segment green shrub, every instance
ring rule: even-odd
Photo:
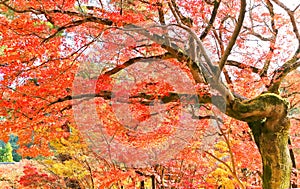
[[[7,143],[6,144],[4,148],[2,146],[0,149],[0,162],[13,162],[13,157],[12,153],[13,149],[10,143],[9,142]]]

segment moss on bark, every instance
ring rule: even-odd
[[[288,118],[287,118],[288,102],[278,95],[271,93],[265,93],[253,99],[241,101],[237,99],[227,111],[228,115],[247,122],[252,131],[255,142],[261,154],[263,166],[263,189],[284,189],[289,188],[292,165],[288,144],[290,122]]]

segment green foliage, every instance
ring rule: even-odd
[[[0,47],[0,56],[4,56],[4,54],[5,56],[4,51],[7,47],[8,46],[4,45]]]
[[[0,140],[0,148],[5,148],[5,144],[6,145],[4,141]]]
[[[22,159],[22,155],[21,157],[16,151],[19,149],[19,145],[17,144],[19,139],[18,136],[11,134],[8,142],[10,143],[13,150],[12,152],[13,160],[13,161],[18,162]]]
[[[0,152],[0,162],[13,162],[13,158],[12,153],[13,149],[10,143],[9,142],[7,143],[6,144],[4,148],[1,147]]]
[[[9,9],[9,10],[4,12],[0,12],[0,14],[4,15],[5,17],[11,20],[14,18],[15,14],[15,12],[14,11]]]
[[[17,135],[11,134],[8,142],[6,144],[4,141],[0,140],[0,162],[18,162],[23,158],[17,152],[18,148],[19,150],[19,145],[17,144],[19,139]],[[10,157],[10,156],[12,155],[12,161]]]

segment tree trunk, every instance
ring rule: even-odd
[[[290,187],[290,179],[292,167],[292,163],[288,146],[288,142],[289,134],[288,129],[284,129],[272,132],[268,130],[263,126],[267,123],[265,122],[255,123],[249,123],[250,128],[251,128],[257,145],[261,154],[262,161],[263,165],[263,177],[262,175],[263,187],[265,189],[286,189]],[[289,124],[289,120],[285,117],[285,121],[282,122],[282,124]],[[281,128],[289,128],[289,125],[282,125]]]
[[[145,181],[143,179],[140,183],[140,189],[145,189]]]
[[[151,181],[152,189],[156,189],[156,179],[154,175],[151,175]]]
[[[271,93],[263,94],[251,100],[237,101],[233,103],[232,108],[227,113],[233,117],[247,122],[252,131],[255,142],[260,152],[263,166],[263,173],[262,180],[264,189],[286,189],[290,187],[290,182],[292,167],[292,163],[288,145],[290,121],[287,117],[288,103],[278,95]]]

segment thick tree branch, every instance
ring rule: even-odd
[[[300,95],[300,91],[293,91],[293,92],[282,95],[282,97],[287,98],[298,95]]]
[[[202,83],[203,81],[202,77],[203,77],[202,73],[196,62],[191,59],[188,55],[186,55],[180,47],[174,43],[170,42],[168,37],[167,39],[162,36],[155,34],[150,33],[148,30],[138,26],[130,24],[125,27],[125,29],[119,28],[122,30],[128,31],[132,31],[140,34],[153,41],[158,44],[167,51],[175,58],[179,61],[182,62],[193,62],[190,64],[184,64],[188,66],[192,73],[194,79],[196,83]],[[167,27],[169,26],[164,26]]]
[[[192,27],[193,23],[193,21],[190,17],[186,17],[181,13],[177,4],[175,1],[176,0],[169,0],[168,5],[177,21],[178,24],[183,24],[187,26],[188,27]]]
[[[158,11],[159,19],[161,25],[166,25],[166,24],[164,16],[163,8],[161,2],[158,7]]]
[[[196,83],[202,83],[202,77],[204,76],[206,80],[211,86],[214,89],[220,92],[226,100],[226,103],[229,104],[234,100],[234,97],[230,91],[216,76],[215,71],[215,67],[212,63],[210,58],[207,53],[201,41],[197,36],[195,32],[188,27],[184,25],[175,25],[185,30],[193,37],[196,42],[197,46],[200,50],[200,54],[201,58],[198,63],[193,60],[180,49],[176,44],[172,43],[169,45],[166,44],[166,40],[162,37],[156,34],[152,34],[145,29],[135,25],[127,25],[126,30],[129,31],[133,31],[140,34],[157,43],[162,45],[160,46],[165,49],[177,59],[182,62],[183,60],[189,64],[186,64],[190,69],[194,79]]]
[[[110,70],[106,71],[103,75],[110,75],[108,76],[115,74],[131,65],[132,65],[137,62],[147,60],[156,59],[163,60],[173,58],[173,56],[169,53],[163,53],[165,54],[155,56],[145,57],[138,57],[132,58],[128,60],[122,64]]]
[[[94,16],[90,14],[85,14],[77,12],[64,10],[60,9],[46,10],[30,8],[22,10],[23,9],[18,9],[9,5],[8,4],[4,2],[0,2],[0,3],[9,9],[17,13],[31,13],[39,15],[40,14],[47,15],[59,13],[82,18],[89,20],[91,21],[89,22],[93,22],[101,24],[110,26],[113,25],[113,21],[110,20],[106,18],[101,18]]]
[[[277,34],[278,36],[278,31],[276,27],[275,26],[275,15],[273,5],[270,1],[271,0],[266,0],[267,7],[269,11],[271,18],[271,22],[272,36],[270,42],[269,48],[269,52],[268,52],[266,60],[264,64],[264,66],[260,74],[262,76],[260,77],[265,77],[267,74],[271,60],[273,56],[276,42]]]
[[[72,28],[80,25],[87,22],[95,22],[95,19],[90,18],[86,18],[82,20],[79,20],[73,21],[69,23],[64,25],[64,26],[59,27],[53,34],[49,36],[41,42],[44,43],[48,41],[52,38],[56,36],[59,33],[69,28]]]
[[[5,67],[9,65],[8,63],[2,63],[1,65],[0,63],[0,67]]]
[[[212,27],[218,12],[218,9],[220,5],[221,1],[219,0],[215,0],[214,3],[214,7],[212,12],[211,17],[207,26],[200,36],[200,40],[203,40],[208,34]]]
[[[300,4],[298,4],[294,9],[292,12],[295,12],[300,6]]]
[[[207,119],[213,119],[217,121],[222,123],[224,121],[222,119],[218,117],[213,115],[199,116],[193,114],[192,117],[192,119],[202,120]]]
[[[177,102],[179,101],[184,104],[208,103],[211,103],[211,96],[209,95],[204,95],[200,96],[196,94],[179,93],[173,92],[169,92],[164,95],[156,95],[143,93],[139,93],[135,95],[129,96],[129,98],[123,99],[118,99],[119,102],[126,103],[135,103],[138,101],[131,101],[131,99],[140,99],[139,103],[149,106],[153,105],[153,100],[160,100],[162,104],[166,104],[172,102]],[[72,100],[89,100],[95,98],[102,98],[106,100],[110,100],[115,96],[117,95],[112,92],[113,91],[104,90],[97,93],[89,94],[70,95],[63,97],[51,102],[48,106],[50,106],[59,103]]]
[[[266,130],[274,132],[278,132],[282,129],[281,127],[283,122],[287,115],[288,107],[288,102],[286,101],[278,95],[271,93],[265,93],[253,99],[249,100],[245,100],[243,101],[237,100],[232,104],[232,108],[227,110],[234,112],[228,112],[228,114],[240,120],[252,123],[257,121],[266,119],[264,125]],[[289,128],[284,128],[287,129]]]
[[[219,77],[221,72],[232,49],[236,41],[243,24],[244,16],[245,18],[246,6],[246,0],[241,0],[240,11],[238,21],[236,25],[233,33],[231,38],[223,55],[222,56],[220,61],[219,62],[219,67],[220,69],[218,74],[216,75]]]
[[[279,94],[278,88],[279,89],[281,83],[286,76],[292,71],[296,69],[300,66],[300,61],[296,61],[296,58],[292,58],[292,59],[288,61],[282,66],[274,72],[274,74],[270,83],[267,87],[269,92],[270,92],[274,93]]]
[[[247,68],[251,69],[252,72],[255,73],[259,74],[261,71],[260,69],[253,66],[250,66],[240,62],[232,60],[227,60],[226,63],[226,65],[230,66],[234,66],[238,68],[243,69]]]
[[[216,0],[204,0],[205,2],[206,3],[210,5],[214,5],[215,1]]]

